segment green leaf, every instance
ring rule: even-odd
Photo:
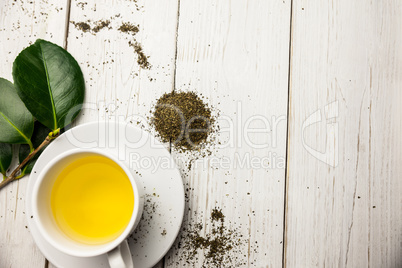
[[[6,79],[0,78],[0,143],[20,143],[31,144],[30,140],[33,130],[34,122],[32,116],[23,103],[20,99],[15,89],[13,84]]]
[[[11,163],[12,159],[12,144],[0,143],[0,173],[2,173],[4,177],[5,176],[6,176],[7,169],[8,169]],[[28,149],[29,151],[29,147],[27,144]]]
[[[84,99],[85,89],[85,81],[81,70],[75,59],[64,49],[54,44],[44,40],[38,39],[34,44],[25,49],[18,55],[13,64],[13,76],[18,94],[28,109],[37,120],[52,130],[62,128],[72,122],[79,113]]]
[[[46,138],[51,130],[37,121],[36,120],[34,131],[32,137],[32,142],[34,147],[37,148]],[[32,170],[33,167],[36,161],[40,155],[46,147],[43,147],[40,151],[38,151],[34,157],[22,168],[20,177],[22,177],[26,174],[29,174]],[[19,149],[19,161],[20,163],[31,153],[30,149],[28,145],[21,145]]]

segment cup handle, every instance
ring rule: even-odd
[[[134,267],[130,250],[128,244],[127,240],[124,240],[121,244],[109,252],[107,253],[108,257],[108,260],[111,268],[134,268]]]

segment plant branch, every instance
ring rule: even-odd
[[[17,177],[16,174],[34,157],[42,148],[46,146],[54,139],[58,137],[60,133],[60,129],[58,129],[54,131],[49,133],[49,134],[43,142],[25,158],[8,177],[1,182],[0,183],[0,190],[10,182],[16,180],[20,178],[20,176]]]

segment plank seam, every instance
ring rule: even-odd
[[[175,51],[174,68],[173,77],[172,88],[172,92],[174,92],[176,87],[176,78],[177,66],[178,46],[178,41],[180,14],[180,0],[178,0],[177,17],[176,31],[175,46]],[[165,255],[162,259],[162,267],[168,267],[168,265],[166,261],[166,257]],[[171,155],[172,149],[172,143],[170,138],[169,145],[169,152]]]
[[[289,41],[289,45],[288,70],[288,92],[287,115],[287,120],[286,143],[286,154],[285,158],[286,166],[285,172],[284,193],[284,199],[283,222],[283,228],[282,251],[282,267],[285,268],[286,266],[286,258],[287,236],[287,204],[288,204],[287,200],[288,194],[287,196],[288,184],[288,172],[289,166],[288,162],[289,148],[290,116],[290,112],[291,104],[290,106],[291,98],[291,69],[292,71],[291,65],[292,55],[293,21],[293,0],[291,0],[290,7]]]
[[[66,16],[66,27],[64,41],[64,46],[67,51],[68,42],[69,26],[70,22],[71,6],[72,2],[71,0],[67,0],[66,11],[67,15]]]
[[[176,80],[177,66],[178,48],[178,38],[179,32],[180,14],[180,0],[178,0],[177,20],[176,30],[175,47],[175,53],[174,66],[173,81],[173,85],[172,92],[174,92],[176,87]],[[171,144],[170,145],[171,147]]]

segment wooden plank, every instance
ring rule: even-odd
[[[285,263],[287,267],[401,267],[402,222],[402,183],[401,176],[402,146],[400,137],[402,120],[400,104],[402,100],[401,90],[402,52],[401,46],[402,6],[400,1],[311,1],[293,0],[291,78],[288,159],[286,235]]]
[[[78,61],[83,71],[87,86],[86,97],[87,109],[83,110],[82,114],[75,124],[99,120],[123,120],[136,125],[138,120],[141,126],[147,124],[149,111],[157,98],[165,92],[171,91],[174,79],[178,1],[174,0],[162,1],[143,1],[117,0],[113,1],[105,0],[101,1],[95,0],[86,1],[72,0],[71,6],[69,32],[67,40],[68,44],[67,49]],[[144,52],[149,58],[151,69],[142,68],[137,62],[138,56],[128,42],[141,44]],[[76,27],[77,23],[84,22],[93,28],[100,21],[110,21],[109,26],[94,32],[93,30],[85,32],[80,27]],[[118,30],[121,25],[128,22],[139,27],[139,32],[134,35],[129,33],[124,33]],[[154,267],[163,267],[163,259],[162,261]],[[50,263],[48,267],[55,267]]]
[[[282,263],[283,218],[287,115],[288,70],[290,19],[290,1],[233,1],[191,0],[180,2],[176,79],[176,90],[192,90],[204,95],[213,106],[221,111],[220,125],[222,129],[218,140],[224,144],[217,147],[212,156],[193,163],[191,170],[187,170],[187,165],[188,155],[174,152],[183,170],[183,175],[188,192],[188,205],[183,226],[187,229],[197,223],[202,222],[208,234],[208,223],[212,209],[216,206],[222,209],[227,227],[238,231],[242,236],[242,246],[228,253],[234,261],[226,267],[234,267],[238,265],[251,267],[279,267]],[[185,239],[178,239],[174,249],[165,258],[167,267],[202,267],[205,251],[199,250],[193,260],[187,263],[185,244]],[[244,136],[244,131],[248,119],[250,128],[269,129],[264,133],[254,133]],[[228,132],[229,121],[233,123],[234,131]],[[249,166],[240,166],[239,161],[245,161]],[[253,157],[256,162],[255,167],[250,163]],[[226,145],[232,136],[233,144]]]
[[[45,39],[56,43],[62,46],[64,45],[67,16],[68,0],[42,1],[37,0],[27,1],[22,1],[4,0],[0,6],[0,56],[2,63],[0,66],[0,76],[12,81],[12,64],[15,58],[22,49],[32,43],[39,38]],[[0,195],[0,241],[0,267],[25,267],[28,265],[31,267],[44,267],[45,259],[36,246],[27,227],[27,221],[25,213],[25,191],[28,181],[28,176],[18,181],[13,183],[1,190]]]

